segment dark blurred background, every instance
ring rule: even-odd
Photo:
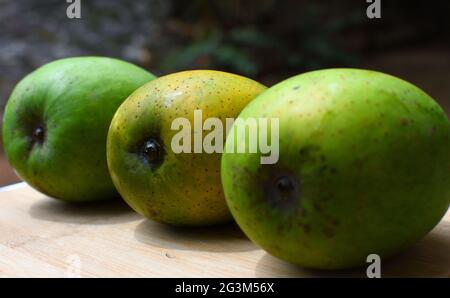
[[[368,3],[364,0],[335,1],[317,0],[312,1],[296,0],[143,0],[139,1],[113,0],[81,0],[81,19],[69,19],[66,15],[67,4],[65,0],[0,0],[0,117],[12,88],[22,77],[36,68],[55,59],[71,56],[98,55],[118,57],[140,65],[158,75],[188,69],[208,68],[234,72],[256,79],[269,86],[293,75],[310,70],[333,67],[361,67],[383,71],[411,81],[426,91],[440,103],[449,114],[450,107],[450,1],[439,1],[381,0],[381,19],[369,19],[366,14]],[[0,142],[0,186],[18,181],[5,159]]]

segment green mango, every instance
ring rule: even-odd
[[[179,226],[200,226],[211,225],[231,221],[231,216],[225,202],[221,185],[220,168],[221,152],[206,153],[203,149],[194,151],[195,135],[200,141],[200,147],[210,132],[195,129],[196,124],[213,117],[225,125],[226,118],[234,118],[257,95],[267,88],[251,79],[229,73],[207,70],[193,70],[166,75],[146,84],[134,92],[118,109],[112,121],[108,135],[107,148],[108,164],[113,181],[125,201],[137,212],[153,220]],[[174,124],[178,119],[184,119],[189,125],[186,130],[186,140],[190,140],[189,152],[176,152],[173,147],[173,142],[183,130]],[[224,144],[226,131],[216,140]],[[196,111],[202,113],[202,119],[195,118]]]
[[[221,172],[226,200],[233,216],[246,235],[270,254],[292,263],[311,268],[324,269],[339,269],[364,265],[369,254],[378,254],[383,260],[409,247],[431,230],[440,220],[448,209],[450,200],[450,123],[445,113],[433,99],[417,87],[396,77],[373,71],[353,69],[329,69],[306,73],[290,78],[270,88],[260,95],[243,110],[238,118],[279,118],[279,161],[274,164],[260,164],[260,154],[225,152],[222,157]],[[244,135],[240,143],[249,139]]]
[[[106,159],[106,138],[111,119],[119,105],[137,88],[155,78],[152,74],[132,64],[115,59],[100,57],[75,57],[54,61],[39,68],[20,81],[13,91],[6,106],[3,122],[3,142],[5,151],[9,161],[20,177],[37,190],[52,197],[67,201],[92,201],[118,197],[108,171]]]

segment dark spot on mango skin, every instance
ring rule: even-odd
[[[311,159],[320,151],[318,146],[312,145],[307,145],[309,146],[305,146],[299,150],[299,154],[305,159]]]
[[[299,205],[299,201],[302,195],[301,183],[295,175],[289,171],[276,166],[264,166],[260,168],[261,173],[259,183],[264,193],[264,199],[276,208],[291,208]]]
[[[149,215],[154,218],[157,218],[159,215],[159,213],[155,210],[151,208],[149,208],[148,211]]]
[[[147,137],[135,141],[137,142],[130,146],[129,152],[135,154],[146,164],[150,167],[152,171],[156,171],[163,163],[166,155],[165,150],[163,143],[158,136],[160,134],[153,132],[148,132],[144,135],[147,135]]]
[[[295,188],[294,184],[289,177],[281,176],[276,182],[276,186],[278,190],[279,193],[283,196],[287,196],[292,192],[296,189]]]
[[[161,146],[158,141],[155,140],[155,139],[151,139],[146,142],[145,142],[142,153],[146,159],[149,163],[156,163],[160,160],[162,152],[160,151],[162,150]]]
[[[411,123],[411,121],[405,118],[401,118],[403,119],[400,119],[400,124],[403,126],[409,126]]]
[[[277,226],[277,231],[279,235],[284,234],[290,231],[292,227],[292,221],[286,221],[288,222],[284,222],[284,223]]]
[[[32,135],[32,139],[34,143],[42,144],[44,142],[45,138],[45,131],[43,127],[42,126],[39,126],[33,131]]]

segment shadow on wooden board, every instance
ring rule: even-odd
[[[64,202],[42,195],[41,198],[31,205],[29,212],[30,216],[37,219],[58,222],[81,224],[92,224],[96,225],[117,224],[139,219],[140,215],[136,213],[123,201],[119,199],[115,200],[107,201],[84,203],[70,203]]]
[[[243,233],[236,224],[227,224],[218,226],[189,228],[185,227],[176,227],[162,224],[148,220],[144,220],[136,227],[135,234],[135,238],[139,241],[149,245],[165,248],[184,250],[195,250],[213,252],[238,252],[249,251],[259,249]]]
[[[435,229],[412,247],[404,252],[385,261],[382,260],[381,267],[381,277],[450,277],[450,224],[446,222],[442,222]],[[338,271],[331,271],[311,270],[292,265],[269,255],[270,254],[264,254],[257,263],[255,270],[255,277],[271,277],[275,276],[284,277],[366,277],[366,267],[357,269]]]

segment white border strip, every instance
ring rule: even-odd
[[[17,183],[9,185],[2,187],[0,187],[0,192],[4,192],[11,191],[17,189],[22,188],[26,186],[26,182],[19,182],[21,183]]]

